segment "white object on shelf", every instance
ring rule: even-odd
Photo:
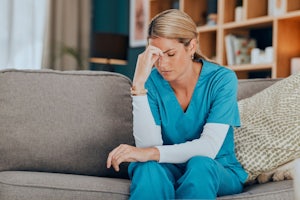
[[[253,48],[251,51],[251,64],[258,64],[260,61],[260,53],[261,55],[260,49],[256,48]]]
[[[274,62],[273,61],[273,47],[272,46],[270,47],[266,47],[265,50],[265,62],[270,63]]]
[[[234,56],[233,41],[234,36],[231,34],[229,34],[225,36],[225,45],[226,49],[227,63],[229,65],[234,65]]]
[[[243,19],[243,7],[241,6],[239,6],[235,8],[235,21],[238,22],[242,21]]]
[[[281,15],[285,13],[287,9],[287,0],[268,0],[268,15],[273,16],[277,16]]]
[[[272,46],[270,47],[266,47],[264,51],[257,48],[252,49],[251,54],[251,64],[255,64],[272,63],[273,61],[273,48]]]
[[[300,57],[294,57],[296,58],[292,58],[291,61],[291,72],[292,76],[294,74],[300,73]]]

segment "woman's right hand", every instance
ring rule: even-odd
[[[159,58],[161,56],[163,56],[163,51],[158,48],[154,46],[149,45],[143,53],[139,54],[137,62],[134,76],[133,81],[133,86],[134,86],[136,90],[140,90],[144,89],[144,85],[149,76],[151,72],[151,70],[154,64]]]
[[[160,155],[159,151],[156,147],[142,148],[137,148],[137,147],[125,144],[121,144],[110,152],[107,159],[107,168],[113,167],[116,171],[120,171],[119,165],[124,162],[146,162],[150,160],[159,161],[160,157]]]

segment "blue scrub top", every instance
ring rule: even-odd
[[[197,82],[190,102],[185,112],[179,103],[173,90],[170,85],[159,73],[156,68],[153,69],[147,81],[145,86],[148,90],[148,99],[152,114],[156,124],[161,126],[163,142],[166,145],[177,144],[199,138],[206,123],[220,123],[230,125],[226,138],[220,150],[215,159],[225,167],[231,168],[239,177],[241,182],[245,182],[248,176],[236,158],[234,150],[234,139],[233,126],[240,127],[240,121],[237,100],[237,90],[238,82],[235,74],[232,70],[204,60],[198,60],[203,63],[201,72]]]

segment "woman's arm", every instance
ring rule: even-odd
[[[158,148],[160,155],[159,162],[170,163],[181,163],[185,162],[194,156],[200,155],[209,157],[214,159],[219,151],[224,141],[228,131],[229,125],[225,124],[213,123],[207,123],[204,127],[203,131],[200,138],[187,142],[181,144],[171,145],[161,145],[163,144],[161,132],[161,128],[155,124],[150,108],[148,101],[147,96],[139,96],[133,98],[133,102],[134,108],[133,107],[134,123],[134,135],[137,147],[151,147],[155,146]]]
[[[146,147],[149,146],[162,145],[160,127],[155,125],[149,106],[147,101],[147,105],[143,105],[145,101],[140,102],[137,100],[133,100],[134,114],[134,119],[140,120],[140,122],[134,122],[134,135],[136,142],[137,147],[132,146],[124,144],[122,144],[112,150],[109,154],[107,160],[107,166],[109,169],[112,165],[116,171],[119,171],[119,165],[123,162],[145,162],[151,160],[159,161],[159,150],[155,147]],[[137,95],[144,94],[145,90],[144,85],[150,74],[153,65],[157,60],[163,53],[159,48],[149,45],[144,52],[139,55],[138,58],[134,75],[132,89],[132,95]],[[137,96],[132,99],[139,99],[139,96]],[[147,100],[147,96],[142,97],[142,99],[146,97],[146,101]],[[144,112],[144,109],[149,110],[149,111]],[[151,136],[146,134],[151,133]],[[144,120],[146,116],[147,120]],[[150,132],[146,132],[147,129]]]
[[[200,155],[215,158],[221,148],[227,133],[229,126],[230,125],[213,123],[207,123],[204,127],[201,138],[180,144],[170,145],[159,145],[151,147],[144,147],[144,148],[129,146],[131,145],[122,144],[109,153],[107,160],[107,166],[109,169],[112,165],[116,171],[119,171],[119,165],[123,162],[145,162],[150,160],[154,160],[163,163],[181,163],[185,162],[194,156]],[[139,106],[145,105],[149,107],[147,98],[142,98],[138,99],[143,102],[134,105],[138,108],[133,110],[135,119],[134,120],[137,124],[135,136],[138,145],[143,146],[151,145],[153,143],[162,143],[160,127],[155,124],[150,109],[144,109],[143,112],[139,113]],[[140,113],[147,116],[146,118],[140,117]],[[150,140],[151,142],[144,140],[144,136]],[[143,128],[143,124],[147,124],[147,127]],[[151,137],[147,134],[153,135]]]
[[[203,131],[200,138],[189,141],[184,143],[171,145],[157,146],[160,153],[160,157],[159,162],[164,163],[183,163],[187,161],[191,158],[198,155],[210,157],[210,158],[214,159],[218,153],[222,146],[227,134],[230,125],[225,124],[211,123],[207,123],[204,127]]]
[[[133,102],[133,133],[135,140],[136,147],[147,147],[160,146],[163,144],[161,132],[161,127],[155,124],[154,119],[151,112],[147,97],[148,96],[145,95],[141,96],[132,96]]]
[[[146,95],[141,96],[132,96],[133,102],[133,134],[135,139],[136,147],[124,144],[120,145],[110,152],[107,159],[107,168],[113,167],[116,171],[119,171],[119,165],[123,162],[145,162],[151,160],[158,161],[160,156],[159,150],[153,146],[158,145],[162,145],[161,128],[155,124]]]

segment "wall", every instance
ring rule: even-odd
[[[92,19],[92,32],[100,32],[117,33],[129,35],[129,0],[92,0],[93,7],[92,14],[93,18]],[[132,79],[134,74],[135,66],[138,54],[144,50],[144,47],[138,48],[132,48],[128,47],[128,64],[124,66],[120,66],[114,65],[113,68],[114,71],[125,75]],[[95,70],[112,70],[109,67],[98,64],[92,64],[91,62],[90,69]]]

